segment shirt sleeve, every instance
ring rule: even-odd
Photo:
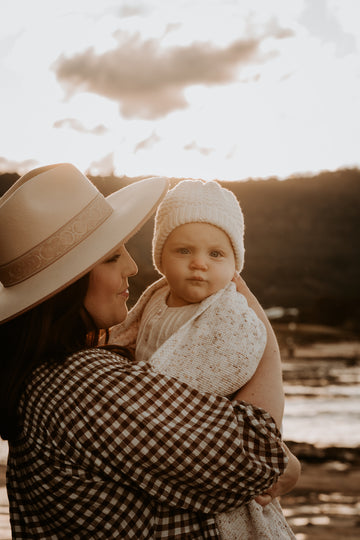
[[[281,445],[281,438],[271,415],[244,402],[231,402],[225,398],[209,394],[203,394],[172,378],[152,372],[146,364],[129,362],[110,352],[98,349],[88,351],[51,371],[51,378],[43,389],[52,397],[48,402],[44,394],[42,400],[46,405],[45,423],[50,440],[61,447],[69,459],[89,470],[134,489],[140,489],[159,502],[175,507],[208,513],[223,512],[245,503],[273,484],[284,470],[287,459]]]

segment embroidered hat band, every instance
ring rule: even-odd
[[[0,323],[8,320],[38,304],[78,279],[107,257],[121,244],[125,243],[150,217],[167,191],[168,183],[167,178],[151,178],[133,183],[113,193],[105,198],[88,179],[73,165],[65,163],[35,169],[20,178],[0,199]]]

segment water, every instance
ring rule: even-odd
[[[283,431],[285,440],[310,443],[320,447],[335,446],[353,447],[360,446],[360,365],[359,344],[355,342],[348,342],[332,344],[316,344],[311,347],[296,350],[295,358],[283,363],[284,385],[286,395]]]
[[[283,425],[284,439],[299,442],[307,442],[322,447],[334,446],[353,447],[360,445],[360,408],[359,387],[348,387],[349,394],[339,395],[336,387],[329,387],[327,392],[309,396],[303,395],[302,386],[289,389],[286,399],[285,410]]]
[[[0,439],[0,464],[6,464],[8,449],[7,443],[4,441]]]

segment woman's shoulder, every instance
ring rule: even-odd
[[[89,378],[96,379],[114,371],[118,372],[128,367],[131,362],[124,354],[120,354],[114,350],[110,350],[100,347],[85,349],[72,354],[61,361],[53,361],[49,360],[43,363],[34,370],[31,376],[27,387],[36,387],[46,382],[47,386],[50,382],[55,385],[64,384],[69,385],[71,381],[89,380]]]
[[[112,347],[108,349],[104,347],[95,347],[93,348],[85,349],[75,353],[67,357],[63,365],[64,370],[80,372],[95,372],[97,369],[102,370],[107,369],[127,367],[131,362],[130,358],[125,354],[127,353],[120,348]]]
[[[46,362],[36,368],[28,379],[23,396],[28,405],[29,409],[42,409],[44,416],[51,410],[56,417],[58,408],[64,410],[75,404],[79,408],[86,404],[88,398],[92,394],[99,396],[121,386],[121,380],[133,371],[133,363],[124,356],[115,352],[101,348],[93,348],[80,351],[69,356],[61,362]],[[84,395],[87,397],[84,402]]]

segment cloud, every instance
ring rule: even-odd
[[[171,33],[174,31],[178,30],[183,25],[180,23],[168,23],[165,29],[164,35],[166,35]]]
[[[333,43],[335,46],[336,54],[340,57],[350,53],[355,53],[357,49],[356,46],[356,41],[354,36],[344,31],[336,17],[331,11],[325,0],[318,0],[314,2],[310,0],[305,0],[305,6],[302,14],[300,20],[307,28],[311,34],[318,37],[324,41]]]
[[[235,145],[229,150],[230,151],[226,154],[225,159],[230,160],[235,156],[238,150],[237,145]]]
[[[146,14],[146,8],[143,6],[131,4],[130,2],[121,7],[118,12],[119,16],[123,18],[133,17],[139,15]]]
[[[137,144],[134,150],[134,153],[139,152],[137,151],[142,150],[150,148],[155,144],[161,140],[159,136],[154,132],[150,135],[150,136],[145,139],[144,139]]]
[[[184,146],[184,150],[192,150],[196,151],[205,156],[206,156],[213,152],[215,150],[211,148],[201,147],[194,141],[192,141],[192,142]]]
[[[114,155],[112,152],[97,160],[93,160],[90,164],[87,174],[97,175],[110,176],[114,174]]]
[[[186,46],[176,46],[165,49],[161,48],[159,40],[153,39],[142,41],[138,33],[130,36],[118,32],[119,43],[116,48],[97,55],[92,47],[71,57],[60,56],[53,67],[59,82],[68,90],[68,97],[79,91],[88,91],[118,102],[124,116],[151,119],[162,117],[175,110],[186,108],[188,104],[183,93],[188,86],[200,84],[205,85],[219,85],[229,83],[236,80],[238,68],[252,62],[258,63],[266,61],[258,51],[263,38],[253,38],[237,40],[222,48],[207,42],[195,42]]]
[[[293,30],[289,28],[285,28],[280,26],[276,18],[274,17],[270,19],[270,20],[267,24],[265,33],[268,37],[272,37],[276,39],[284,39],[294,37],[295,34]]]
[[[54,122],[53,127],[57,129],[66,128],[72,129],[79,132],[97,135],[102,135],[107,132],[107,128],[104,125],[100,124],[90,129],[84,127],[82,123],[78,120],[74,118],[67,118],[65,119],[58,120]]]
[[[38,162],[33,159],[29,159],[21,161],[10,160],[4,157],[0,157],[0,172],[16,172],[19,174],[24,174],[28,171],[38,166]]]
[[[24,30],[20,30],[4,37],[0,38],[0,59],[7,57],[12,51],[17,43],[19,39],[24,34]]]

